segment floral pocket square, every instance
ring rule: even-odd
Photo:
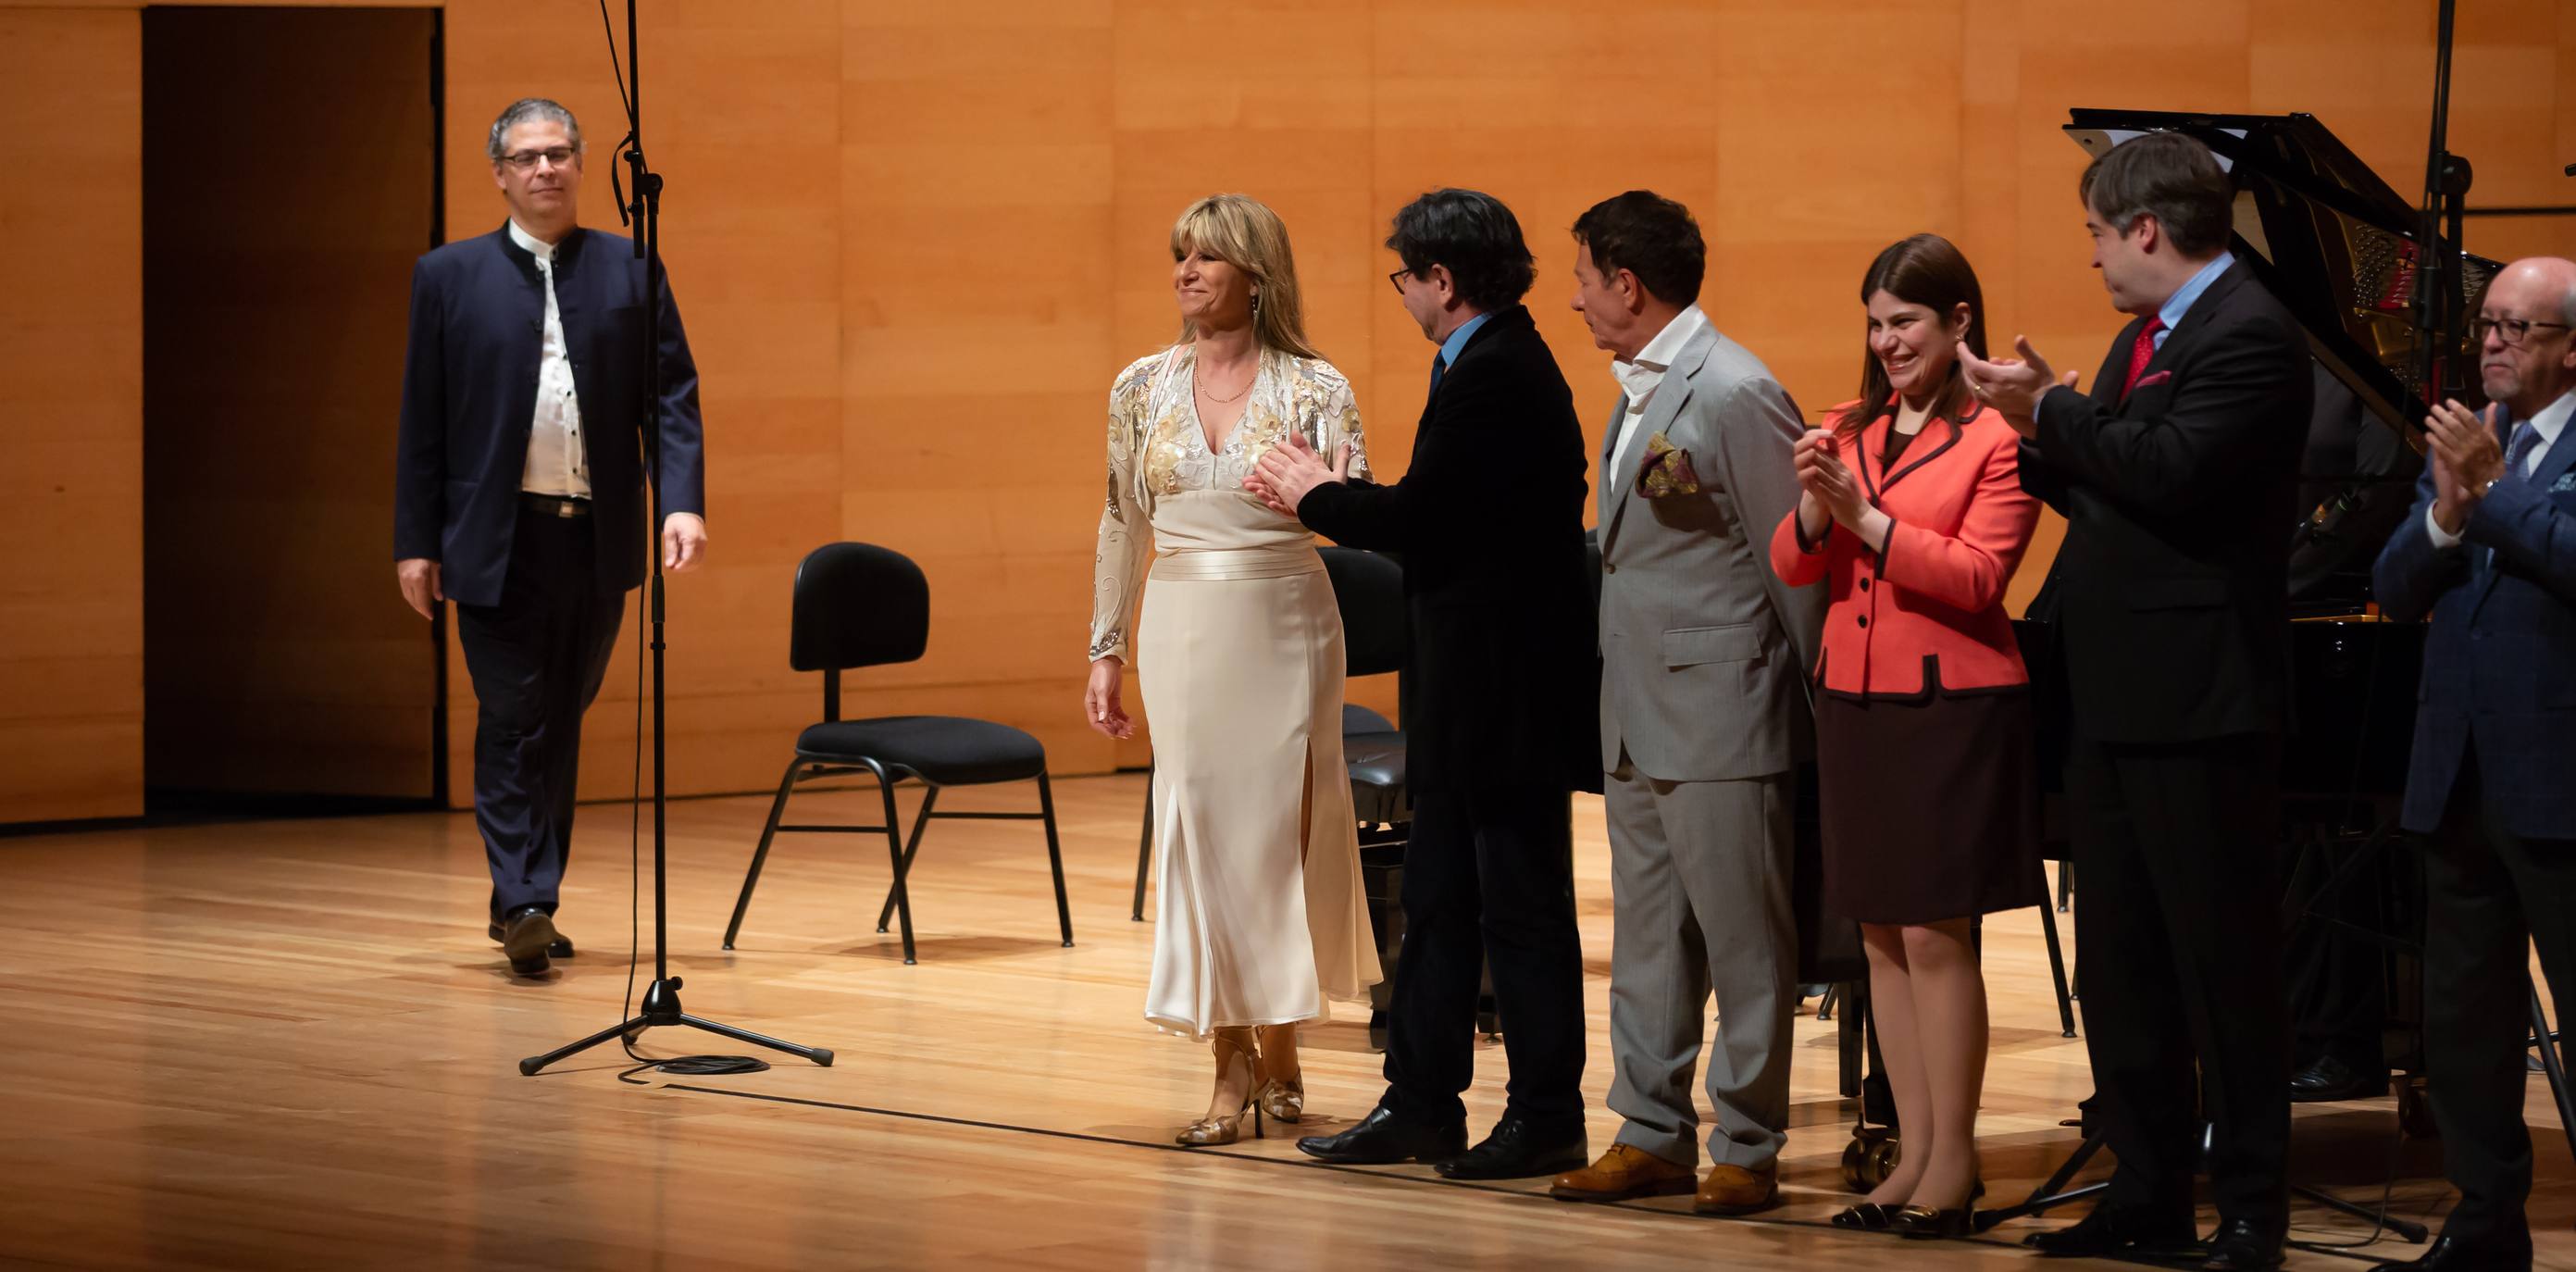
[[[2576,471],[2572,471],[2559,477],[2550,488],[2550,493],[2576,492]]]
[[[1688,450],[1672,445],[1665,433],[1657,432],[1646,438],[1647,457],[1642,467],[1638,484],[1639,493],[1648,498],[1698,494],[1701,488]]]

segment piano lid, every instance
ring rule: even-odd
[[[2078,108],[2063,130],[2096,158],[2120,142],[2149,131],[2179,131],[2207,144],[2238,185],[2234,249],[2302,323],[2316,357],[2355,393],[2370,414],[2407,436],[2427,412],[2419,369],[2425,334],[2414,323],[2421,214],[2311,115],[2210,114]],[[2467,314],[2474,314],[2500,263],[2460,252]],[[2440,360],[2476,362],[2476,347],[2464,338]]]

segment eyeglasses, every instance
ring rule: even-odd
[[[1403,279],[1414,276],[1412,270],[1400,268],[1387,276],[1390,283],[1400,296],[1404,293]]]
[[[2569,324],[2534,321],[2514,318],[2491,318],[2483,315],[2471,320],[2467,329],[2474,342],[2483,343],[2490,332],[2494,333],[2504,345],[2509,347],[2520,346],[2534,329],[2570,330]]]
[[[524,171],[532,169],[541,159],[558,168],[567,166],[577,152],[569,147],[554,147],[545,149],[511,152],[500,157],[502,162],[517,170]]]

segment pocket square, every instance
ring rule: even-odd
[[[1701,488],[1687,449],[1674,446],[1664,432],[1656,432],[1646,440],[1647,458],[1641,470],[1638,486],[1641,494],[1648,498],[1698,494]]]
[[[2145,376],[2138,380],[2132,387],[2132,391],[2167,382],[2173,378],[2170,370],[2156,372]]]
[[[2560,476],[2550,488],[2550,493],[2576,492],[2576,470]]]

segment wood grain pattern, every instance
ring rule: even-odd
[[[0,189],[0,224],[12,245],[0,258],[0,502],[11,510],[22,549],[0,583],[0,821],[118,817],[141,812],[143,741],[141,126],[139,14],[131,8],[73,11],[0,9],[0,165],[15,176]]]
[[[1457,1187],[1416,1166],[1338,1170],[1308,1164],[1284,1134],[1204,1153],[1165,1147],[1206,1098],[1206,1052],[1141,1021],[1153,928],[1125,919],[1142,779],[1125,776],[1058,783],[1077,946],[1058,948],[1039,832],[1027,823],[943,823],[927,838],[913,884],[923,961],[912,968],[871,922],[888,873],[881,844],[782,837],[734,954],[717,944],[766,802],[747,797],[684,801],[671,806],[671,960],[693,1013],[838,1052],[830,1070],[787,1060],[759,1075],[615,1082],[624,1055],[600,1050],[530,1080],[512,1062],[617,1020],[626,979],[626,809],[585,807],[561,919],[582,952],[537,983],[513,983],[483,932],[484,862],[463,813],[106,831],[8,841],[10,886],[0,897],[0,1008],[31,1027],[1,1052],[0,1263],[85,1268],[372,1267],[509,1269],[854,1267],[1169,1268],[2030,1268],[2022,1221],[1975,1242],[1917,1244],[1829,1229],[1853,1105],[1835,1095],[1834,1024],[1798,1018],[1783,1208],[1751,1223],[1693,1219],[1680,1198],[1615,1209],[1561,1205],[1536,1195],[1544,1181]],[[2059,1038],[2034,909],[1989,916],[1984,947],[1995,1034],[1982,1123],[1985,1176],[1998,1199],[2021,1196],[2077,1142],[2058,1122],[2090,1088],[2082,1042]],[[1576,799],[1576,893],[1586,957],[1589,1133],[1596,1149],[1611,1141],[1606,981],[1612,908],[1600,801]],[[2299,1176],[2355,1199],[2376,1198],[2391,1148],[2391,1100],[2301,1107],[2293,1140]],[[1358,1012],[1342,1005],[1303,1045],[1313,1132],[1364,1113],[1383,1085]],[[2531,1209],[2543,1268],[2576,1262],[2576,1172],[2538,1076],[2529,1079],[2539,1178]],[[2435,1143],[2407,1142],[2392,1193],[2401,1214],[2435,1218],[2448,1201]],[[1467,1103],[1480,1134],[1503,1104],[1504,1057],[1486,1044]],[[874,791],[799,796],[800,819],[866,816]],[[2303,1205],[2297,1236],[2359,1241],[2368,1227]],[[1027,787],[958,791],[942,807],[1008,810],[1032,802]],[[653,1030],[651,1054],[741,1049],[707,1034]],[[2290,1266],[2315,1272],[2354,1264],[2300,1252]]]

